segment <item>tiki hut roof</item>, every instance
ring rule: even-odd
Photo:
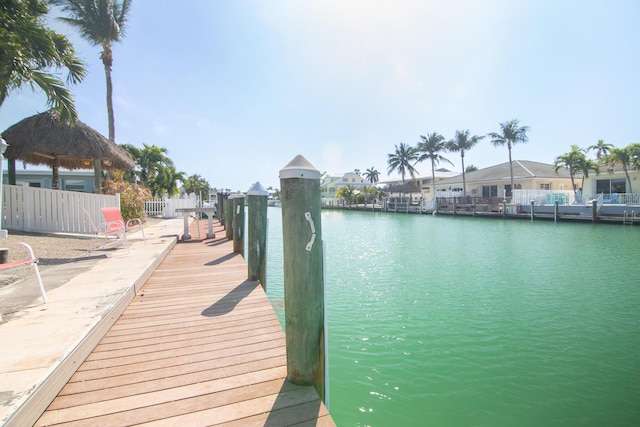
[[[133,170],[134,162],[128,152],[116,144],[110,141],[98,132],[79,120],[72,126],[61,124],[56,113],[51,111],[47,111],[24,119],[2,132],[2,136],[9,145],[5,154],[6,158],[24,161],[31,164],[57,166],[69,169],[93,169],[94,158],[100,158],[102,162],[101,169],[108,169]]]

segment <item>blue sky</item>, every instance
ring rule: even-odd
[[[213,187],[245,191],[255,182],[279,188],[278,171],[300,153],[322,172],[339,173],[376,167],[382,181],[396,176],[387,174],[387,157],[401,141],[415,146],[421,135],[436,131],[451,139],[456,130],[468,129],[477,136],[499,130],[499,123],[515,118],[529,127],[529,143],[515,146],[512,158],[552,163],[555,157],[569,151],[572,144],[585,148],[601,139],[620,147],[640,141],[640,34],[638,1],[478,0],[371,0],[215,0],[134,0],[124,42],[114,45],[113,77],[117,143],[164,146],[179,171],[203,176]],[[88,45],[61,22],[51,21],[52,27],[70,36],[90,72],[84,82],[72,88],[81,120],[107,136],[104,72],[99,57],[100,48]],[[47,108],[44,95],[25,89],[11,94],[0,109],[0,130]],[[465,156],[465,164],[485,167],[508,161],[507,147],[495,148],[487,137]],[[444,155],[455,164],[447,168],[461,171],[459,154],[450,152]],[[430,175],[430,165],[418,164],[420,174]]]

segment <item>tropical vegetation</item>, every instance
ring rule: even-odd
[[[104,67],[106,82],[106,98],[108,118],[108,137],[110,141],[115,142],[115,122],[113,106],[113,88],[111,75],[113,60],[112,43],[120,42],[124,36],[129,12],[132,0],[124,0],[120,3],[116,0],[49,0],[52,4],[61,6],[62,11],[68,13],[69,17],[61,17],[60,19],[78,30],[83,38],[93,45],[103,47],[100,57]]]
[[[500,123],[500,132],[498,133],[494,132],[487,135],[491,137],[491,142],[497,147],[506,145],[508,149],[510,173],[510,191],[514,190],[513,168],[512,161],[512,147],[517,143],[525,143],[529,140],[526,134],[529,126],[520,126],[518,119],[513,119],[506,122]]]
[[[454,152],[459,152],[461,157],[461,161],[463,185],[463,196],[466,196],[466,171],[464,162],[465,152],[474,147],[478,142],[484,138],[484,136],[470,136],[470,131],[468,130],[456,131],[454,139],[450,140],[446,145],[447,150]]]
[[[77,58],[71,42],[64,36],[46,27],[45,16],[48,12],[47,2],[39,0],[29,1],[2,1],[0,5],[0,107],[10,93],[27,85],[33,89],[38,88],[46,95],[49,106],[58,112],[62,122],[72,124],[78,117],[72,94],[59,76],[59,71],[67,71],[66,83],[76,84],[82,81],[86,73],[83,62]]]

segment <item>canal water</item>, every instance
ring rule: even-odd
[[[326,303],[329,337],[329,402],[331,414],[340,426],[640,426],[640,227],[538,221],[333,211],[322,211],[322,230],[326,248]],[[267,269],[268,295],[283,320],[282,235],[281,209],[269,208],[268,260]]]

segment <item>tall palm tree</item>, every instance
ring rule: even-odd
[[[32,88],[37,86],[45,93],[49,106],[58,111],[62,122],[72,124],[78,116],[71,93],[60,78],[52,70],[67,70],[67,83],[75,84],[82,81],[86,73],[83,63],[78,59],[71,43],[66,37],[47,28],[44,16],[48,13],[48,9],[45,1],[3,1],[0,11],[0,107],[12,91],[29,84]]]
[[[61,20],[78,29],[82,37],[95,46],[101,45],[102,49],[100,57],[104,66],[106,81],[106,97],[108,117],[109,140],[115,143],[115,125],[112,95],[113,91],[111,73],[113,62],[113,55],[111,46],[112,42],[120,42],[123,37],[132,0],[124,0],[120,2],[116,0],[49,0],[53,4],[61,6],[62,11],[69,13],[69,17],[60,17]]]
[[[448,148],[444,136],[436,132],[434,132],[426,136],[420,135],[421,140],[418,144],[417,149],[418,155],[416,163],[429,160],[431,164],[432,176],[432,182],[433,200],[436,200],[435,185],[435,166],[442,161],[452,164],[451,162],[440,154]]]
[[[364,174],[364,178],[370,183],[375,185],[379,180],[379,171],[376,170],[375,167],[370,167],[372,168],[367,169]]]
[[[462,131],[456,131],[454,139],[447,142],[447,149],[452,152],[460,152],[461,160],[463,184],[463,196],[466,197],[466,180],[465,175],[466,171],[464,162],[465,152],[469,150],[485,137],[475,135],[470,137],[470,130],[464,130]]]
[[[512,153],[511,155],[512,146],[517,143],[525,143],[529,140],[526,134],[529,126],[520,126],[518,119],[513,119],[506,122],[500,123],[501,133],[490,133],[488,134],[492,139],[493,146],[502,146],[507,145],[509,156],[510,178],[511,191],[513,192],[514,188],[512,161]]]
[[[629,185],[628,193],[632,193],[632,187],[631,182],[628,171],[628,167],[633,167],[637,161],[633,158],[634,150],[634,145],[630,145],[624,148],[619,148],[615,147],[611,149],[608,155],[605,159],[606,164],[607,164],[612,168],[617,165],[621,166],[626,176],[626,180]]]
[[[407,144],[401,142],[399,145],[395,145],[395,152],[388,155],[387,165],[388,165],[387,173],[398,172],[401,176],[403,184],[405,183],[405,177],[408,173],[412,178],[415,177],[416,171],[414,164],[417,159],[417,153],[415,149]]]
[[[596,158],[598,162],[600,162],[605,158],[606,158],[610,151],[610,150],[615,147],[611,144],[605,143],[603,139],[598,139],[597,144],[592,145],[588,147],[588,150],[596,152]]]
[[[574,196],[577,195],[577,189],[574,180],[575,174],[583,170],[586,161],[586,157],[583,151],[576,145],[572,145],[569,152],[559,156],[555,160],[555,171],[557,174],[560,168],[566,168],[569,172],[574,193]]]

